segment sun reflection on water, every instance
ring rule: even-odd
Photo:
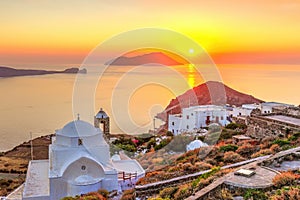
[[[193,64],[188,64],[188,71],[187,78],[189,87],[192,88],[195,86],[195,68]]]

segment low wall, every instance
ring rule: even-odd
[[[282,135],[282,136],[286,136],[286,130],[288,129],[294,132],[300,131],[300,127],[296,125],[283,122],[275,120],[265,118],[264,116],[249,116],[251,117],[247,117],[246,121],[247,129],[246,135],[260,139],[270,136],[277,136],[275,137]]]

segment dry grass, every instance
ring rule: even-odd
[[[5,196],[10,193],[24,182],[25,178],[25,175],[27,171],[28,164],[31,158],[30,142],[28,141],[16,147],[9,151],[2,153],[0,157],[0,196]],[[34,159],[48,159],[48,147],[51,141],[51,136],[43,136],[33,140],[33,147]]]

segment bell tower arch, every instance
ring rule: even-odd
[[[109,139],[110,133],[110,119],[108,115],[106,113],[101,107],[99,112],[98,112],[94,118],[94,125],[96,128],[100,128],[103,132],[104,136]]]

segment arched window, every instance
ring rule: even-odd
[[[81,138],[79,138],[78,141],[78,146],[84,145],[83,144],[83,142]]]

